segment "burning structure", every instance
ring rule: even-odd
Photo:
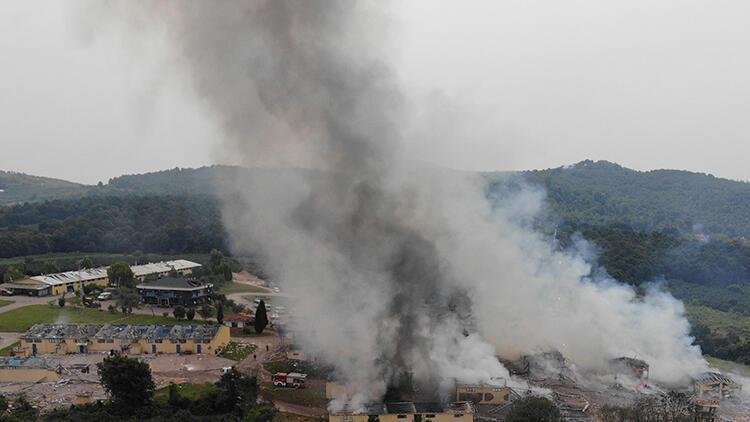
[[[699,405],[718,405],[721,400],[732,398],[741,390],[742,386],[729,377],[720,373],[714,372],[707,372],[697,376],[693,382],[694,391],[697,397]]]
[[[688,383],[691,377],[708,367],[692,341],[682,304],[663,292],[651,289],[643,298],[590,265],[591,249],[583,240],[566,249],[534,229],[546,222],[543,192],[516,179],[489,189],[487,177],[440,169],[403,159],[409,123],[408,90],[401,86],[389,61],[387,15],[376,2],[261,0],[220,3],[192,2],[155,2],[121,3],[111,9],[139,28],[163,28],[175,62],[183,66],[195,94],[217,119],[225,135],[221,150],[239,164],[266,168],[238,172],[217,182],[223,201],[223,215],[235,253],[260,257],[266,270],[284,286],[297,318],[289,325],[302,349],[335,367],[338,380],[356,389],[332,402],[333,415],[342,415],[343,409],[360,409],[398,387],[408,373],[417,391],[433,393],[432,402],[451,397],[454,378],[478,385],[511,375],[495,356],[515,356],[553,349],[582,370],[606,372],[609,360],[624,354],[638,356],[651,363],[650,379],[674,385]],[[557,373],[539,375],[550,385],[567,385],[575,378],[563,365]],[[539,372],[532,362],[528,369],[532,378]],[[299,170],[271,170],[275,166]]]

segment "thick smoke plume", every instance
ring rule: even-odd
[[[530,228],[543,209],[543,193],[528,187],[489,203],[482,177],[409,163],[400,158],[407,99],[388,62],[387,16],[377,3],[343,1],[271,1],[118,3],[108,6],[142,26],[163,28],[175,55],[202,102],[219,121],[226,137],[225,148],[247,165],[306,167],[315,170],[259,171],[220,186],[225,219],[236,252],[262,256],[266,267],[291,295],[297,337],[308,352],[321,357],[336,367],[336,375],[355,390],[334,404],[351,406],[382,398],[387,389],[410,379],[419,392],[443,392],[456,379],[473,383],[509,375],[494,356],[558,350],[584,370],[604,370],[608,359],[625,355],[650,361],[652,379],[676,384],[705,366],[698,349],[692,346],[681,304],[664,293],[654,292],[643,298],[612,280],[592,277],[584,242],[574,251],[559,251],[555,243]]]

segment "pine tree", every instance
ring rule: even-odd
[[[266,306],[263,300],[261,300],[256,310],[255,317],[254,330],[255,328],[256,333],[261,334],[265,328],[268,324],[268,322]]]

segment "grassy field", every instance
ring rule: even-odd
[[[233,283],[228,283],[220,287],[218,293],[226,295],[236,293],[270,293],[270,290],[257,286],[240,283],[231,282]]]
[[[101,310],[82,308],[52,306],[48,305],[29,305],[0,314],[0,331],[15,332],[23,332],[29,329],[32,325],[40,323],[51,323],[56,322],[101,324],[108,323],[133,324],[186,324],[190,323],[199,324],[203,321],[194,321],[190,322],[169,317],[136,314],[126,315]]]
[[[276,401],[276,400],[310,407],[326,408],[327,404],[327,400],[325,396],[325,387],[313,387],[308,385],[306,389],[296,389],[279,387],[275,387],[269,383],[261,385],[261,397],[267,400]]]
[[[15,302],[12,301],[6,300],[4,300],[0,299],[0,307],[2,307],[8,305]]]
[[[224,350],[219,356],[236,361],[240,361],[244,359],[255,352],[257,348],[257,346],[253,344],[243,344],[234,342],[230,342]]]
[[[196,400],[204,398],[215,392],[216,388],[214,384],[208,383],[203,384],[178,384],[177,387],[180,396],[186,399],[195,401]],[[169,398],[169,386],[157,389],[153,398],[158,402],[167,402]]]
[[[686,305],[686,313],[689,320],[692,324],[701,324],[706,326],[713,331],[716,331],[720,333],[735,332],[746,341],[750,339],[750,316],[748,316],[732,312],[726,312],[705,306],[699,305]]]

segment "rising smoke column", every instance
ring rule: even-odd
[[[557,349],[585,369],[601,370],[609,358],[631,354],[651,361],[653,379],[676,383],[705,366],[697,349],[691,346],[681,304],[660,292],[638,300],[632,290],[607,279],[595,279],[582,253],[556,250],[554,243],[533,232],[529,223],[541,213],[543,196],[531,188],[503,198],[498,208],[487,202],[482,178],[418,165],[400,160],[406,100],[388,64],[387,18],[376,2],[267,0],[242,2],[165,2],[115,3],[104,7],[145,27],[164,28],[175,58],[199,98],[220,123],[226,136],[224,147],[247,165],[287,165],[317,169],[305,170],[239,172],[235,180],[218,185],[223,202],[224,218],[236,253],[260,255],[265,265],[290,294],[298,339],[311,354],[319,355],[335,366],[338,378],[355,386],[355,393],[334,403],[354,406],[379,398],[410,375],[423,391],[445,391],[455,377],[470,383],[508,375],[493,356]]]

